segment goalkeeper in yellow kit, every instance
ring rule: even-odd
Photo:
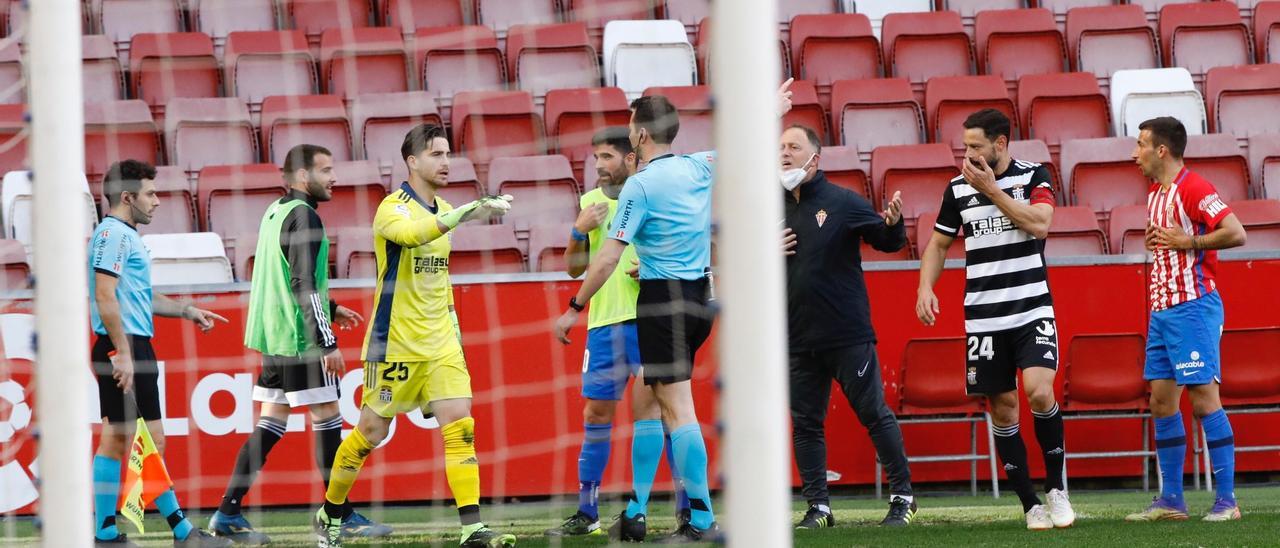
[[[448,269],[451,238],[443,236],[463,221],[491,219],[509,210],[511,197],[491,196],[454,208],[435,193],[448,182],[450,147],[442,127],[424,124],[407,132],[401,150],[410,178],[380,204],[373,221],[377,279],[373,314],[363,349],[364,372],[363,401],[359,423],[338,448],[324,505],[316,514],[315,525],[320,547],[340,547],[342,505],[369,453],[386,438],[392,417],[417,409],[434,414],[441,425],[447,481],[456,500],[462,526],[461,546],[465,548],[492,548],[514,546],[516,537],[491,530],[481,522],[479,503],[479,470],[474,443],[470,379],[463,354]]]

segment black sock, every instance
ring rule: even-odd
[[[1044,457],[1046,471],[1045,492],[1055,489],[1066,490],[1064,424],[1056,401],[1054,405],[1049,411],[1042,413],[1033,412],[1036,436]]]
[[[242,446],[239,452],[234,470],[218,510],[225,515],[240,515],[243,499],[266,460],[269,453],[277,442],[282,438],[286,430],[286,422],[269,417],[261,417],[251,436]]]
[[[1033,506],[1041,503],[1037,496],[1030,480],[1027,468],[1027,457],[1025,445],[1019,433],[1019,425],[1016,423],[1008,427],[993,426],[993,430],[997,453],[1002,461],[1007,478],[1018,495],[1023,507],[1024,513]]]
[[[337,452],[342,440],[341,433],[343,422],[340,414],[335,416],[313,422],[312,427],[315,433],[317,442],[315,452],[316,463],[321,473],[325,487],[328,487],[330,476]],[[344,501],[341,506],[342,510],[341,516],[345,521],[353,512],[349,501]]]

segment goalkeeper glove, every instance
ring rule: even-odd
[[[490,195],[468,203],[452,210],[441,214],[436,218],[451,230],[459,224],[473,220],[487,220],[504,215],[511,207],[511,203],[514,197],[510,195]]]

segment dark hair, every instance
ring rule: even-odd
[[[121,201],[121,193],[126,192],[139,193],[144,179],[155,179],[157,172],[155,167],[148,163],[136,160],[124,160],[112,164],[104,177],[103,190],[110,206],[118,205]]]
[[[802,131],[809,142],[815,149],[815,152],[820,153],[822,148],[820,136],[816,132],[815,130],[802,124],[794,124],[787,127],[784,131],[794,129]]]
[[[619,126],[610,126],[600,130],[593,135],[592,142],[593,147],[601,146],[603,145],[613,147],[623,156],[633,152],[633,148],[629,138],[629,129]]]
[[[447,138],[444,128],[434,124],[419,124],[406,133],[401,149],[402,159],[407,161],[408,157],[417,155],[423,151],[430,149],[433,141],[437,138]]]
[[[659,95],[638,97],[630,105],[633,115],[633,121],[637,128],[642,128],[646,130],[654,142],[658,144],[671,144],[676,137],[679,130],[679,119],[677,110],[665,96]]]
[[[311,170],[315,165],[315,158],[319,155],[324,155],[332,157],[332,153],[326,148],[322,146],[309,144],[299,144],[290,149],[285,157],[283,165],[283,175],[286,181],[293,183],[293,175],[299,169]]]
[[[1166,116],[1146,120],[1139,125],[1139,130],[1146,130],[1150,132],[1153,145],[1162,145],[1168,147],[1174,159],[1182,159],[1184,154],[1187,142],[1187,133],[1184,125],[1177,118]]]
[[[1008,117],[998,109],[988,108],[974,112],[967,117],[963,124],[964,129],[982,129],[987,139],[994,142],[998,137],[1003,136],[1011,140],[1011,123]]]

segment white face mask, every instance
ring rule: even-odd
[[[794,168],[787,170],[779,170],[779,176],[782,186],[788,191],[794,190],[804,179],[809,166],[816,154],[812,154],[809,158],[800,168]]]

